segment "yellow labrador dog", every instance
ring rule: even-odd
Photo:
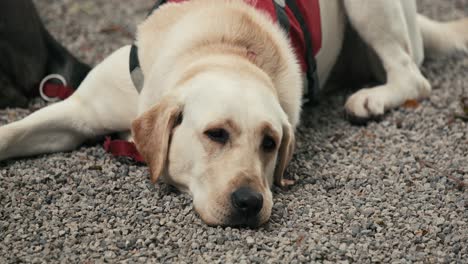
[[[209,225],[242,225],[257,226],[269,220],[273,203],[271,186],[286,184],[282,177],[294,150],[294,132],[299,123],[304,82],[301,66],[284,30],[265,13],[242,0],[194,0],[178,3],[168,3],[159,7],[139,26],[137,36],[138,56],[145,83],[139,94],[129,71],[130,45],[116,51],[92,70],[75,94],[66,100],[44,108],[19,121],[0,127],[0,160],[38,154],[72,150],[87,139],[113,132],[132,131],[133,140],[149,165],[152,182],[161,179],[192,195],[195,209],[203,220]],[[424,51],[429,55],[467,49],[468,35],[468,19],[446,23],[436,22],[417,14],[415,1],[409,0],[318,0],[321,16],[321,49],[315,55],[319,86],[323,87],[343,47],[354,43],[343,43],[348,23],[373,52],[374,57],[353,57],[355,61],[371,65],[370,70],[376,74],[383,68],[386,82],[379,86],[358,91],[348,99],[345,108],[350,115],[365,119],[380,115],[410,99],[429,97],[431,87],[418,68],[424,57]],[[289,0],[265,0],[283,7],[294,2]]]

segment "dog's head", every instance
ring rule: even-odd
[[[192,195],[195,209],[206,223],[212,225],[240,225],[257,226],[266,222],[270,216],[273,202],[270,187],[275,183],[281,185],[284,171],[291,157],[294,146],[294,132],[278,100],[270,82],[255,78],[249,78],[244,75],[231,74],[209,71],[197,75],[181,84],[169,94],[165,95],[157,104],[134,121],[132,127],[133,136],[138,149],[149,165],[153,182],[160,178]]]

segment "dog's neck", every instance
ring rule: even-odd
[[[193,55],[202,54],[209,54],[213,55],[217,54],[230,55],[237,56],[241,58],[246,59],[251,63],[261,68],[261,64],[260,66],[257,59],[257,51],[252,48],[248,47],[245,45],[226,42],[219,41],[221,42],[215,42],[202,45],[190,51]]]
[[[266,72],[257,63],[257,56],[255,52],[243,47],[228,45],[223,43],[205,45],[193,50],[180,61],[177,62],[178,67],[180,74],[178,80],[174,86],[177,87],[186,81],[201,73],[211,71],[220,71],[236,73],[242,72],[251,76],[261,82],[266,86],[271,88],[275,95],[277,94],[272,80]]]

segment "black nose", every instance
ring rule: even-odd
[[[237,213],[241,216],[248,218],[256,216],[262,208],[263,204],[263,196],[259,193],[247,187],[241,187],[232,193],[231,198],[233,207]]]

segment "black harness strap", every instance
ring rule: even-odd
[[[129,69],[132,81],[138,92],[139,93],[140,93],[143,87],[144,81],[144,76],[142,72],[138,55],[138,48],[137,46],[134,42],[131,47],[129,58]],[[156,0],[156,2],[148,14],[147,17],[151,15],[159,6],[167,2],[167,0]]]
[[[130,58],[129,62],[130,72],[131,72],[137,68],[140,67],[138,56],[138,48],[136,45],[132,45],[131,48],[130,54]]]
[[[138,48],[134,43],[131,47],[129,58],[129,69],[131,78],[134,85],[139,94],[140,93],[143,87],[144,82],[144,78],[143,73],[141,69],[139,60],[138,55]]]
[[[305,46],[306,54],[306,60],[308,65],[307,70],[307,85],[303,95],[312,101],[316,100],[317,95],[319,91],[319,81],[317,71],[317,66],[314,54],[313,53],[313,42],[311,37],[310,32],[299,8],[295,0],[286,0],[286,4],[291,10],[294,14],[300,25],[304,36],[306,47]]]
[[[157,0],[154,2],[156,2],[155,4],[150,11],[147,16],[149,16],[161,5],[167,2],[167,0]]]
[[[273,1],[275,10],[277,16],[278,22],[283,30],[288,34],[289,34],[290,28],[290,24],[289,19],[284,8],[279,3],[278,5],[277,1]]]

